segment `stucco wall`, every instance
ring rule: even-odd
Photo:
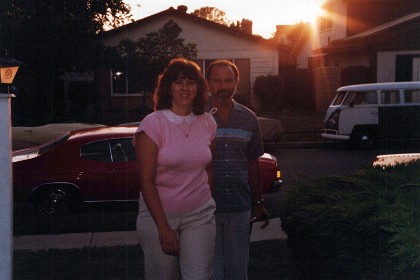
[[[395,74],[396,68],[396,56],[399,55],[420,55],[420,50],[418,51],[410,51],[388,52],[379,52],[377,57],[378,61],[377,74],[377,82],[394,82],[395,80],[396,72]]]

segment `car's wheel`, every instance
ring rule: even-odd
[[[366,128],[361,128],[354,134],[354,138],[353,141],[359,148],[364,149],[369,149],[374,147],[376,143],[376,136],[374,131],[370,129]]]
[[[69,193],[67,189],[63,187],[51,187],[40,191],[38,195],[38,208],[41,213],[51,216],[63,214],[69,211],[71,204],[73,199],[71,193]]]

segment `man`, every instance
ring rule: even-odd
[[[237,67],[228,60],[217,60],[209,65],[206,76],[208,81],[211,95],[207,109],[213,112],[218,109],[213,115],[218,125],[216,137],[216,142],[213,155],[214,181],[213,196],[216,202],[216,246],[214,260],[214,274],[213,279],[247,279],[250,233],[250,224],[252,212],[256,220],[266,220],[261,229],[269,225],[268,213],[264,206],[261,190],[259,164],[258,159],[263,153],[263,147],[261,133],[258,121],[254,112],[232,99],[239,81],[239,73]]]

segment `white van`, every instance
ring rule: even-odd
[[[401,82],[366,84],[352,85],[340,87],[337,91],[337,93],[327,111],[324,121],[325,127],[322,132],[321,137],[327,139],[349,141],[353,144],[366,148],[371,147],[379,141],[384,141],[393,142],[395,141],[404,142],[404,146],[410,142],[419,143],[420,137],[420,81],[416,82]]]

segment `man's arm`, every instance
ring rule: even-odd
[[[251,189],[252,200],[254,208],[255,219],[256,221],[265,220],[265,223],[260,228],[264,228],[269,225],[269,214],[264,205],[263,200],[261,188],[260,168],[258,159],[254,159],[252,160],[248,160],[248,164],[249,182]]]

